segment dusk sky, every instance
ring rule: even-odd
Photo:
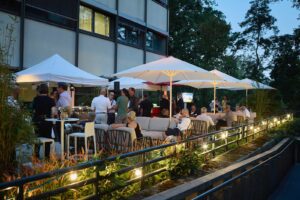
[[[292,8],[292,3],[288,0],[286,0],[281,2],[273,3],[271,7],[272,9],[272,14],[277,20],[276,24],[281,32],[278,34],[289,34],[293,32],[293,29],[299,26],[300,22],[297,18],[299,13],[300,13],[298,9]],[[250,0],[216,0],[217,4],[218,4],[217,9],[221,11],[225,14],[226,18],[227,21],[231,24],[233,31],[240,31],[241,29],[238,24],[239,23],[244,20],[245,15],[247,11],[250,7],[250,3],[249,5]]]

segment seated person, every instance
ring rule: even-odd
[[[179,136],[181,132],[187,130],[191,122],[191,120],[189,118],[189,113],[188,109],[182,109],[181,114],[180,120],[175,120],[176,124],[176,128],[168,128],[166,132],[164,133],[163,137],[166,138],[167,136],[171,136],[171,135],[175,136]]]
[[[133,111],[129,111],[131,112],[128,112],[126,120],[127,120],[127,123],[125,124],[112,124],[111,127],[114,128],[127,127],[132,128],[134,129],[136,134],[136,138],[139,139],[143,138],[139,124],[136,121],[136,113]]]
[[[220,127],[232,127],[232,124],[234,120],[234,114],[231,110],[231,109],[230,105],[227,105],[225,111],[225,115],[223,119],[218,120],[217,124],[216,125],[216,129],[219,130],[220,130]]]
[[[190,117],[197,117],[197,116],[199,113],[198,112],[195,104],[193,104],[190,109]]]
[[[246,106],[241,106],[240,111],[241,109],[241,113],[242,111],[246,119],[250,119],[250,113],[248,109],[247,110]]]
[[[199,120],[206,121],[209,128],[209,126],[213,126],[215,125],[211,117],[206,114],[207,113],[207,109],[206,107],[202,107],[201,110],[201,115],[199,115],[195,118]]]

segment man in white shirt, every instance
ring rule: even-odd
[[[107,124],[107,114],[108,110],[112,108],[110,100],[106,97],[105,98],[106,91],[105,89],[101,89],[100,94],[99,96],[94,98],[92,101],[91,105],[91,109],[95,111],[96,115],[96,119],[95,122],[101,124]]]
[[[72,98],[71,97],[68,91],[67,90],[67,84],[63,82],[59,82],[58,85],[58,86],[57,90],[59,94],[59,98],[56,103],[56,107],[60,107],[64,108],[67,107],[71,107]]]
[[[201,110],[201,114],[196,117],[196,119],[204,121],[208,122],[207,123],[208,128],[209,126],[213,126],[215,125],[211,117],[206,114],[207,113],[207,109],[206,107],[202,107]]]
[[[165,138],[172,135],[175,136],[179,136],[181,132],[185,131],[189,128],[191,121],[189,117],[189,110],[187,109],[182,109],[181,114],[181,119],[175,121],[177,125],[175,126],[177,127],[172,129],[170,128],[165,132],[164,137]]]
[[[248,109],[244,106],[242,106],[241,109],[242,113],[243,112],[246,119],[250,119],[250,113]]]

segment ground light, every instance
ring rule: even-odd
[[[141,177],[142,175],[142,170],[139,168],[138,168],[134,170],[134,173],[137,178]]]
[[[227,133],[222,133],[221,137],[222,139],[226,139],[227,137]]]
[[[202,148],[205,150],[209,149],[208,148],[208,145],[207,144],[203,144]]]
[[[77,173],[76,172],[72,172],[70,175],[70,177],[69,177],[71,181],[76,181],[78,177]]]

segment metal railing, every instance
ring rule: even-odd
[[[210,153],[214,154],[221,149],[227,150],[230,145],[235,143],[239,144],[240,141],[256,137],[254,136],[260,134],[285,122],[293,119],[293,114],[288,114],[278,117],[273,117],[250,124],[245,124],[225,130],[217,131],[203,135],[194,135],[184,140],[127,153],[116,156],[109,157],[103,160],[96,160],[78,164],[78,165],[23,178],[10,182],[0,183],[0,195],[6,198],[27,199],[41,199],[58,195],[66,197],[68,191],[73,194],[75,190],[83,190],[84,195],[77,194],[80,197],[84,197],[84,199],[98,199],[115,191],[138,183],[139,189],[143,189],[148,179],[149,178],[167,171],[168,161],[176,156],[180,149],[196,149],[200,151],[201,156]],[[104,188],[104,183],[109,183],[110,187]],[[113,183],[118,181],[123,183]]]

